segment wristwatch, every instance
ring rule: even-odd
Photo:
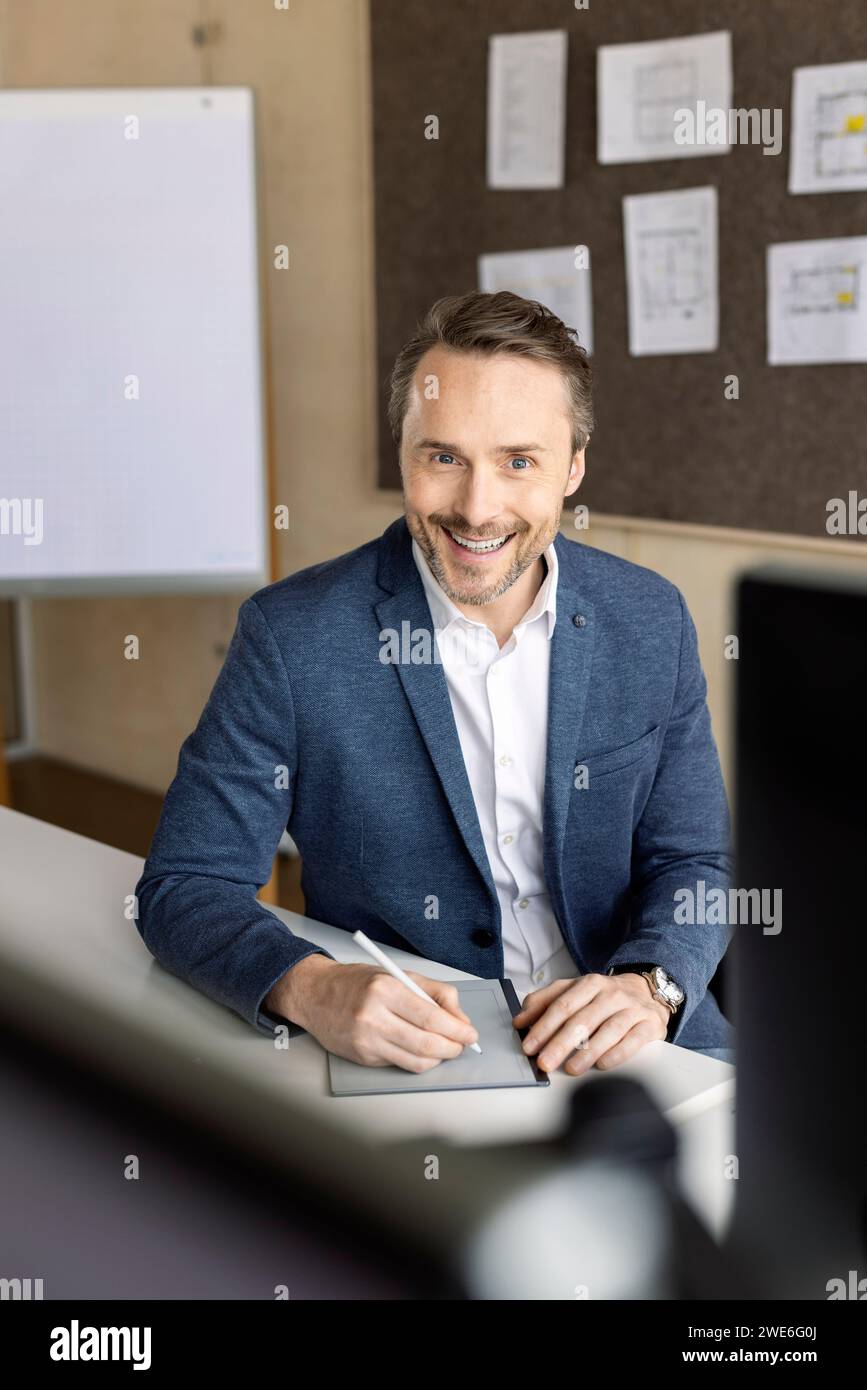
[[[647,981],[654,998],[667,1005],[673,1017],[684,1002],[685,995],[683,990],[672,977],[661,966],[644,963],[633,963],[625,966],[614,967],[609,973],[639,973]]]

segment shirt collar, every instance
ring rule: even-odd
[[[456,621],[478,626],[486,626],[462,613],[445,592],[433,574],[419,544],[412,538],[412,553],[424,587],[435,628],[444,629]],[[547,573],[529,609],[515,626],[515,632],[547,613],[547,637],[552,636],[556,620],[556,594],[559,568],[555,545],[553,541],[543,553],[547,568]]]

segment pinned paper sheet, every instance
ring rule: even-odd
[[[728,115],[732,98],[731,32],[720,31],[694,36],[639,43],[602,46],[597,50],[597,157],[601,164],[643,161],[727,153],[731,147],[728,141]],[[676,132],[685,130],[685,121],[677,112],[693,112],[694,139],[680,143]],[[707,119],[715,112],[725,112],[725,139],[719,144],[716,138],[716,123]]]
[[[629,326],[629,350],[632,355],[641,355],[716,351],[718,343],[717,194],[715,186],[625,197],[623,203]]]
[[[567,327],[577,330],[579,344],[592,354],[592,295],[589,250],[584,246],[568,246],[554,248],[481,255],[478,264],[479,288],[485,292],[510,290],[526,298],[539,301],[561,319]]]
[[[488,45],[487,186],[498,189],[547,189],[564,187],[566,84],[568,37],[565,29],[492,36]]]
[[[767,289],[768,361],[771,365],[858,362],[867,362],[867,236],[773,244],[767,248]]]
[[[789,192],[796,193],[867,190],[867,61],[795,69],[793,74],[791,150],[789,176]]]

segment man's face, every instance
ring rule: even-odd
[[[418,364],[403,428],[401,466],[407,524],[442,588],[456,604],[485,605],[504,594],[549,545],[558,532],[564,497],[577,490],[584,473],[584,449],[572,454],[569,400],[565,379],[556,366],[517,355],[466,353],[438,346],[428,351]]]

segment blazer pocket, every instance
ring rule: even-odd
[[[577,759],[576,763],[587,767],[591,787],[594,778],[632,765],[646,759],[656,743],[659,726],[653,728],[636,740],[611,750],[593,754]]]

